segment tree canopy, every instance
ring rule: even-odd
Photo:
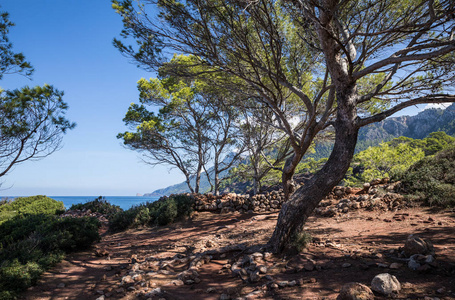
[[[125,41],[135,40],[135,47],[118,40],[113,41],[116,47],[145,69],[156,69],[166,61],[169,52],[191,54],[199,59],[198,64],[226,74],[236,79],[235,84],[221,83],[227,88],[236,89],[264,104],[275,116],[274,124],[288,136],[293,153],[284,166],[282,178],[285,190],[289,194],[293,175],[298,164],[316,137],[330,128],[335,131],[335,145],[327,162],[305,187],[300,188],[282,208],[275,231],[270,242],[276,252],[292,246],[291,238],[301,231],[306,219],[324,196],[343,178],[353,156],[359,128],[381,120],[404,108],[417,104],[428,103],[455,102],[453,87],[455,64],[454,16],[455,10],[453,1],[413,0],[402,1],[394,0],[357,1],[351,0],[302,0],[279,1],[268,0],[246,1],[196,0],[176,1],[172,0],[140,1],[113,1],[113,7],[123,18],[124,29],[121,34]],[[160,11],[154,16],[155,9]]]
[[[63,100],[63,93],[48,84],[44,86],[28,87],[12,90],[0,90],[0,177],[6,175],[15,165],[30,159],[39,159],[47,156],[59,149],[63,135],[69,129],[75,128],[75,124],[64,118],[68,106]],[[28,77],[32,74],[33,69],[22,53],[14,53],[7,35],[10,27],[14,25],[8,18],[8,13],[2,12],[0,16],[0,80],[5,74],[18,73]]]

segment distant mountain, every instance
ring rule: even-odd
[[[415,139],[422,139],[432,132],[443,131],[450,135],[455,136],[455,103],[445,109],[434,108],[432,109],[427,109],[414,116],[404,116],[389,118],[380,122],[374,123],[364,127],[360,130],[357,143],[356,152],[362,151],[371,146],[376,146],[382,142],[386,142],[400,136],[409,137]],[[158,196],[189,192],[189,190],[185,182],[179,184],[173,185],[166,188],[157,190],[152,193],[144,194],[144,196]],[[317,144],[315,153],[307,156],[317,160],[324,157],[328,157],[331,151],[333,144],[329,142]],[[201,186],[200,191],[203,192],[210,190],[210,185],[205,175],[201,179]]]
[[[435,108],[431,109],[427,109],[414,116],[404,116],[392,118],[389,118],[380,122],[372,124],[361,129],[359,133],[358,141],[371,140],[389,140],[401,136],[409,137],[415,139],[421,139],[426,137],[430,133],[438,131],[444,131],[450,135],[455,135],[455,103],[445,109],[441,109]]]
[[[158,196],[158,197],[167,195],[183,193],[189,193],[190,191],[186,182],[181,183],[177,184],[164,188],[156,190],[151,193],[144,194],[144,197],[154,197]],[[200,192],[203,193],[210,191],[211,186],[204,171],[201,176],[200,185]],[[227,163],[233,158],[233,152],[225,157],[224,161]],[[208,169],[209,175],[210,173],[213,179],[213,167]],[[195,176],[192,176],[190,179],[194,186],[195,180]],[[220,178],[226,175],[227,171],[220,173]],[[212,180],[212,184],[214,183]]]

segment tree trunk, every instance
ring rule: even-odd
[[[216,166],[214,170],[215,174],[214,179],[215,190],[215,194],[216,196],[220,195],[220,190],[219,192],[220,186],[219,172],[217,167]]]
[[[355,110],[347,109],[350,111],[338,112],[337,120],[334,126],[336,134],[334,148],[327,162],[321,170],[317,172],[307,184],[297,190],[292,196],[290,200],[284,203],[280,212],[275,230],[269,243],[272,247],[274,252],[277,253],[293,248],[293,242],[297,236],[302,232],[305,222],[322,199],[328,195],[332,190],[334,186],[340,182],[348,169],[355,150],[358,132],[355,120]]]
[[[190,177],[185,171],[184,173],[186,180],[187,185],[190,190],[191,193],[195,193],[193,188],[192,187]]]
[[[195,189],[195,193],[199,193],[200,186],[200,182],[202,171],[202,164],[199,164],[196,175]]]

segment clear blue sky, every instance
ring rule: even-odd
[[[123,148],[116,135],[125,130],[122,119],[130,103],[137,102],[138,96],[135,82],[142,77],[148,78],[154,76],[132,65],[112,45],[112,39],[119,36],[122,26],[121,18],[112,10],[110,0],[2,0],[0,10],[10,12],[10,19],[17,25],[12,27],[9,36],[16,52],[23,52],[35,69],[31,81],[19,75],[6,75],[0,84],[3,89],[13,89],[28,85],[34,86],[48,83],[65,92],[64,100],[69,104],[68,119],[77,123],[77,127],[64,136],[63,149],[40,161],[28,161],[16,167],[8,174],[1,178],[2,182],[0,196],[21,196],[43,194],[52,196],[79,195],[133,195],[147,192],[183,181],[183,177],[176,170],[169,173],[166,167],[153,168],[141,162],[137,153]]]
[[[110,0],[1,0],[1,10],[10,12],[10,19],[17,25],[12,28],[9,36],[16,52],[23,52],[36,70],[31,81],[18,75],[5,76],[0,85],[3,89],[13,89],[28,85],[36,85],[51,84],[65,92],[65,100],[69,105],[68,118],[78,124],[75,130],[69,132],[64,138],[63,148],[45,159],[21,164],[3,178],[0,196],[21,196],[41,194],[52,196],[81,195],[105,196],[120,195],[131,195],[148,192],[184,181],[184,177],[175,170],[169,173],[167,167],[151,167],[141,162],[136,153],[125,149],[116,138],[116,134],[125,130],[122,119],[130,103],[137,102],[138,94],[136,87],[136,81],[142,77],[150,78],[154,75],[139,69],[119,53],[112,45],[112,39],[119,36],[122,26],[121,18],[112,10]],[[404,113],[415,114],[418,109],[412,108]]]

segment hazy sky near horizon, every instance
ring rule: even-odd
[[[116,139],[116,134],[125,130],[122,120],[130,103],[137,102],[138,94],[136,83],[141,77],[149,78],[155,75],[139,69],[119,53],[112,45],[112,39],[119,36],[122,26],[121,18],[111,9],[111,0],[2,0],[0,10],[9,12],[11,21],[17,25],[10,29],[9,36],[16,52],[23,52],[28,60],[36,68],[31,81],[19,75],[6,75],[0,83],[0,87],[7,89],[19,88],[26,85],[33,86],[48,83],[65,92],[64,100],[69,104],[68,119],[77,123],[77,127],[65,135],[62,149],[48,157],[38,161],[29,161],[17,166],[9,173],[0,179],[0,196],[23,196],[41,194],[52,196],[90,195],[97,196],[134,195],[138,193],[145,193],[184,181],[184,177],[175,170],[169,172],[168,167],[158,167],[152,168],[141,161],[137,153],[123,148],[120,141]],[[411,108],[399,114],[416,114],[420,109]]]

